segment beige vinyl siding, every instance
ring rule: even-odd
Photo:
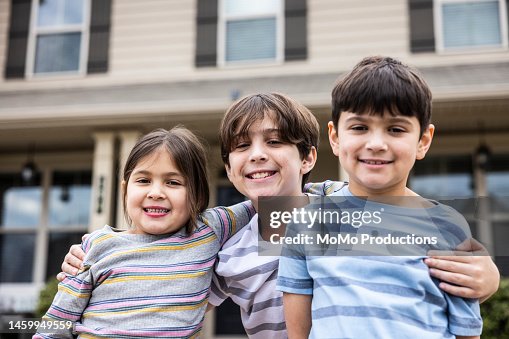
[[[470,52],[454,54],[443,54],[429,53],[411,54],[409,46],[409,32],[407,0],[390,0],[386,1],[370,0],[308,0],[308,59],[278,64],[195,68],[194,63],[196,24],[196,1],[186,0],[112,0],[109,69],[108,73],[63,78],[51,77],[30,80],[20,79],[6,81],[2,76],[0,90],[41,89],[119,85],[139,83],[235,78],[334,72],[340,73],[349,69],[363,57],[376,54],[395,56],[418,67],[423,67],[478,63],[505,62],[509,56],[508,50]],[[2,73],[5,63],[10,5],[8,0],[0,0],[0,65]]]
[[[0,0],[0,71],[1,77],[0,84],[4,78],[4,72],[7,54],[8,37],[9,33],[8,30],[9,26],[10,14],[10,0]]]
[[[310,0],[309,5],[309,40],[311,55],[310,62],[314,65],[337,65],[344,65],[348,68],[364,56],[375,54],[392,55],[402,57],[406,54],[407,38],[406,0],[381,1],[371,0],[367,1],[335,0],[326,0],[316,1]]]
[[[192,72],[194,68],[195,20],[195,2],[186,0],[159,0],[147,1],[123,0],[113,2],[112,34],[111,43],[111,76],[125,77],[142,75],[164,77],[170,79],[177,74],[188,73]]]

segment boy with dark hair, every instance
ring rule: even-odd
[[[431,123],[431,92],[422,77],[413,69],[392,58],[382,57],[370,57],[363,60],[349,73],[337,83],[332,92],[333,121],[329,122],[329,140],[334,153],[349,176],[349,184],[333,195],[342,196],[347,205],[365,211],[383,211],[382,218],[388,218],[390,224],[399,223],[402,230],[447,229],[451,234],[460,235],[456,244],[468,238],[468,225],[461,215],[447,206],[420,197],[405,186],[415,160],[423,159],[430,146],[435,128]],[[450,296],[439,289],[438,282],[431,278],[423,261],[425,254],[410,256],[307,256],[305,252],[302,256],[281,256],[277,288],[284,292],[284,311],[290,338],[325,338],[329,337],[354,338],[380,337],[479,338],[482,327],[478,301]]]

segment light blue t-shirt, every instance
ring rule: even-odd
[[[425,255],[407,256],[309,256],[281,256],[280,261],[277,289],[288,293],[312,295],[312,325],[310,338],[386,338],[394,337],[403,338],[453,338],[457,335],[480,335],[482,327],[478,300],[460,298],[449,295],[438,288],[438,281],[430,276],[427,267],[423,262]],[[369,208],[365,207],[367,201],[353,196],[346,186],[335,195],[345,196],[348,204],[373,211],[383,209],[384,215],[395,220],[400,220],[412,230],[430,228],[430,223],[445,237],[450,238],[453,233],[457,239],[453,242],[458,243],[469,236],[466,221],[460,214],[450,207],[434,202],[431,207],[415,209],[369,202]]]

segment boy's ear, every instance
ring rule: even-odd
[[[314,167],[316,163],[317,159],[317,149],[313,146],[312,146],[310,151],[307,156],[305,156],[302,160],[301,170],[301,174],[303,175],[311,171]]]
[[[231,173],[231,167],[227,164],[225,164],[225,167],[226,173],[229,179],[230,179]]]
[[[335,156],[339,156],[339,137],[332,121],[328,121],[328,130],[329,142],[333,152]]]
[[[419,141],[418,146],[416,158],[418,160],[420,160],[424,158],[431,145],[432,141],[434,135],[435,127],[433,124],[429,124],[428,126],[421,137]]]

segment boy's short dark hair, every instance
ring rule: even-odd
[[[365,58],[360,62],[347,74],[339,78],[332,91],[332,120],[336,130],[340,116],[342,112],[350,112],[358,114],[373,114],[382,115],[387,112],[394,116],[399,115],[416,117],[420,124],[421,135],[430,123],[431,117],[432,94],[426,82],[417,70],[391,57],[373,56]]]
[[[319,138],[319,124],[315,117],[306,107],[295,100],[283,94],[274,92],[249,95],[238,100],[229,107],[222,120],[220,130],[221,155],[224,163],[229,166],[229,155],[233,150],[239,137],[246,136],[252,124],[266,117],[271,117],[279,130],[279,137],[284,141],[297,146],[301,159],[308,155],[313,146],[318,150]],[[306,182],[310,174],[310,171],[303,176],[302,186]]]

